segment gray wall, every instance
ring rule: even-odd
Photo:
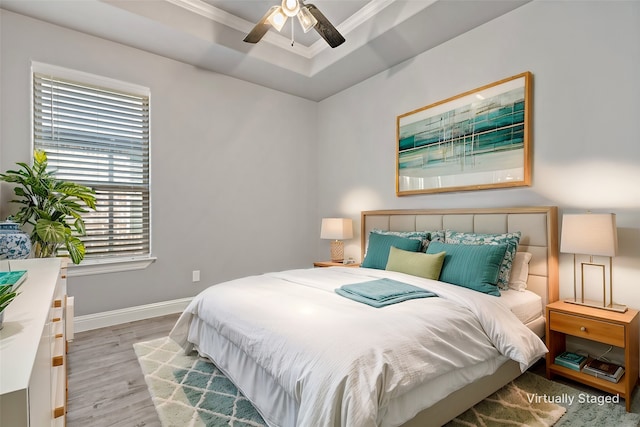
[[[312,102],[114,43],[1,10],[1,45],[0,88],[1,94],[0,167],[3,171],[14,166],[16,161],[29,161],[31,153],[30,120],[30,65],[32,60],[92,73],[149,87],[151,91],[152,252],[158,260],[145,270],[69,278],[69,292],[76,297],[76,316],[192,296],[205,287],[223,280],[274,270],[311,266],[316,251],[307,243],[318,238],[315,192],[316,182],[315,141],[300,140],[304,133],[315,134],[317,126],[317,104]],[[4,218],[17,207],[6,204],[12,192],[3,184],[0,218]],[[191,270],[201,270],[201,283],[191,283]],[[296,120],[286,120],[294,111]]]
[[[618,301],[640,309],[638,282],[640,272],[640,112],[640,2],[596,2],[536,1],[428,51],[321,102],[318,115],[320,136],[318,143],[318,197],[319,215],[337,214],[353,217],[359,231],[359,211],[369,209],[541,205],[556,205],[564,212],[617,212],[620,252],[614,260],[614,297]],[[399,197],[395,196],[395,162],[396,116],[524,71],[531,71],[534,77],[533,152],[533,186],[520,188]],[[561,255],[561,297],[573,296],[572,259],[570,255]],[[345,248],[346,255],[360,258],[359,233]],[[318,243],[319,254],[325,249]]]
[[[614,259],[615,300],[640,309],[640,295],[636,284],[640,271],[640,108],[640,2],[570,2],[536,1],[388,70],[317,104],[109,42],[2,11],[2,61],[0,65],[0,170],[29,159],[29,62],[33,59],[151,87],[152,97],[152,163],[153,251],[159,260],[146,270],[69,279],[70,293],[76,296],[76,311],[79,315],[190,296],[217,281],[264,271],[307,266],[314,260],[327,258],[329,243],[318,238],[320,217],[342,215],[354,218],[356,237],[347,243],[346,254],[359,259],[359,212],[366,209],[538,205],[553,204],[565,212],[601,211],[618,213],[620,255]],[[524,188],[402,197],[395,197],[395,119],[397,115],[524,71],[531,71],[534,77],[533,186]],[[572,287],[571,258],[561,255],[561,296],[569,296]],[[317,131],[317,140],[301,140],[295,136],[304,129]],[[6,216],[9,193],[3,188],[0,216]],[[191,273],[195,269],[202,270],[202,283],[191,284]],[[283,126],[285,111],[296,116],[291,127]]]

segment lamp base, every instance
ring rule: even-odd
[[[595,301],[588,300],[568,299],[563,300],[568,303],[580,305],[611,311],[622,313],[627,312],[627,305],[614,304],[612,303],[608,305],[603,305],[603,303]]]
[[[330,257],[332,262],[337,262],[342,263],[344,260],[344,244],[343,242],[338,240],[333,240],[335,241],[331,241],[330,252],[331,257]]]

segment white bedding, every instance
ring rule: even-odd
[[[171,337],[188,350],[193,346],[214,345],[203,333],[204,324],[216,331],[224,342],[239,349],[250,358],[264,375],[275,382],[274,387],[284,390],[295,404],[297,415],[283,415],[281,410],[264,405],[256,405],[269,425],[296,425],[333,426],[373,426],[385,424],[396,425],[409,419],[419,410],[427,407],[481,376],[493,373],[508,357],[520,363],[522,372],[547,351],[539,338],[521,323],[500,299],[463,288],[399,273],[377,270],[339,267],[288,271],[249,277],[212,286],[197,296],[187,308],[172,331]],[[333,289],[342,285],[376,279],[386,277],[423,287],[435,293],[440,297],[412,300],[382,308],[375,308],[338,296]],[[416,398],[422,406],[404,415],[389,410],[390,404],[407,395],[415,408]],[[424,393],[427,382],[439,385]],[[410,395],[413,390],[420,390],[419,396]],[[395,421],[389,422],[386,415],[393,415]]]
[[[541,297],[533,292],[526,290],[522,291],[510,290],[505,291],[501,291],[500,302],[506,304],[506,305],[522,323],[526,324],[535,320],[544,315],[543,306]]]

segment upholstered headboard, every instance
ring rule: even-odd
[[[396,231],[423,231],[452,230],[462,232],[491,233],[521,232],[521,236],[518,251],[531,252],[532,256],[529,267],[528,289],[541,296],[544,304],[558,300],[559,296],[558,271],[558,222],[557,207],[518,207],[512,208],[447,209],[409,210],[387,210],[363,211],[361,215],[361,232],[363,259],[369,233],[373,229]]]

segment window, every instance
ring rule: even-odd
[[[84,214],[87,234],[82,239],[86,247],[85,261],[116,258],[150,256],[149,149],[149,93],[147,89],[51,66],[33,64],[33,124],[34,148],[47,152],[50,167],[59,179],[73,181],[93,188],[96,193],[96,210]]]

